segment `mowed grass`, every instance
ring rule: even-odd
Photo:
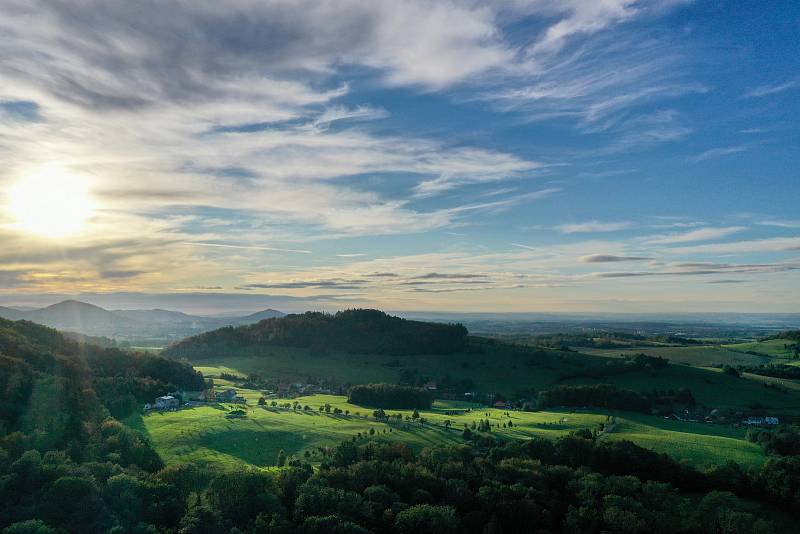
[[[318,448],[336,445],[361,433],[364,440],[373,428],[372,439],[405,442],[417,451],[424,447],[461,443],[463,428],[486,418],[492,423],[492,434],[499,439],[528,439],[535,437],[553,439],[579,429],[598,429],[601,423],[608,424],[608,413],[587,411],[559,411],[521,412],[482,408],[462,403],[437,401],[431,409],[420,412],[425,425],[404,420],[413,413],[407,410],[386,410],[389,415],[402,413],[403,422],[384,422],[373,419],[372,409],[349,404],[344,396],[316,395],[291,400],[310,407],[310,411],[255,406],[259,392],[240,390],[248,399],[246,418],[229,418],[229,411],[241,407],[234,405],[205,406],[164,413],[153,413],[129,418],[126,423],[147,435],[166,463],[195,462],[227,467],[246,465],[265,467],[273,465],[280,450],[302,458],[308,450],[310,461],[322,461]],[[733,460],[746,465],[759,465],[765,458],[758,446],[744,440],[744,430],[718,425],[685,423],[652,416],[619,412],[614,415],[615,423],[612,430],[600,436],[603,440],[629,439],[647,448],[666,453],[697,467]],[[348,411],[351,415],[337,415],[318,411],[325,404]],[[445,421],[451,421],[451,429],[445,428]]]

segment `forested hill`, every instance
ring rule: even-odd
[[[430,354],[447,354],[465,350],[467,342],[467,329],[459,324],[442,324],[408,320],[386,314],[378,310],[354,309],[333,314],[310,312],[263,320],[255,324],[237,327],[227,327],[188,338],[167,348],[165,354],[169,356],[195,358],[235,354],[265,346],[282,346],[341,351],[359,354],[407,355]]]
[[[0,434],[18,429],[33,433],[46,430],[54,444],[80,443],[89,420],[99,425],[109,414],[124,417],[155,397],[177,389],[197,390],[204,387],[204,378],[189,365],[169,359],[148,354],[134,353],[73,341],[54,329],[26,321],[12,321],[0,319],[0,395]],[[52,419],[22,418],[30,410],[67,418],[56,425]]]

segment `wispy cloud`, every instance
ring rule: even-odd
[[[748,227],[737,226],[732,227],[721,227],[717,228],[711,227],[701,228],[686,232],[661,235],[647,236],[642,239],[644,243],[652,245],[685,243],[699,241],[705,241],[724,237],[746,230]]]
[[[697,163],[708,160],[740,153],[753,149],[755,145],[751,144],[741,144],[732,146],[713,148],[702,152],[690,159],[692,162]]]
[[[583,263],[599,263],[618,262],[641,261],[646,261],[651,260],[654,258],[641,256],[623,256],[607,254],[593,254],[579,257],[579,261]]]
[[[664,250],[672,253],[685,254],[743,254],[765,252],[791,252],[800,251],[800,237],[775,237],[762,239],[700,245],[685,247],[678,247]]]
[[[632,227],[633,223],[629,221],[586,221],[588,222],[566,224],[555,226],[556,229],[565,234],[603,232],[613,232],[628,229]]]
[[[776,94],[800,86],[800,81],[796,80],[790,80],[781,83],[762,85],[754,88],[748,91],[743,95],[746,97],[761,97]]]
[[[756,222],[757,225],[784,228],[788,228],[792,229],[796,228],[800,228],[800,220],[777,220],[768,219]]]
[[[282,252],[306,254],[311,254],[313,251],[298,249],[290,249],[253,245],[243,245],[229,244],[215,243],[193,242],[185,242],[184,245],[207,247],[226,248],[248,250],[269,251]]]

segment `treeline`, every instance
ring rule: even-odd
[[[355,385],[348,390],[348,402],[355,405],[386,409],[430,409],[433,400],[431,395],[423,389],[414,387],[382,383],[378,384]]]
[[[273,471],[242,469],[216,471],[195,464],[177,465],[155,470],[109,462],[75,462],[62,451],[39,452],[7,439],[0,440],[0,500],[0,526],[5,534],[73,532],[215,534],[239,533],[246,534],[379,534],[594,533],[616,532],[672,534],[701,532],[752,533],[793,532],[794,525],[774,522],[775,514],[734,494],[767,503],[776,498],[763,474],[743,472],[730,465],[703,473],[629,442],[598,442],[584,432],[550,441],[538,438],[499,445],[488,437],[483,444],[426,449],[417,455],[404,443],[346,441],[329,452],[318,470],[293,458],[287,467]]]
[[[614,359],[607,359],[606,363],[599,365],[593,365],[575,369],[559,374],[559,380],[564,380],[576,378],[598,378],[634,372],[649,371],[655,371],[666,368],[669,364],[669,360],[661,357],[654,357],[642,353],[634,355],[627,355],[622,358]]]
[[[800,342],[800,330],[792,330],[788,331],[784,331],[772,336],[769,336],[761,339],[762,341],[774,339],[784,339],[789,340],[796,341]]]
[[[800,366],[781,364],[766,364],[768,365],[750,366],[737,366],[736,369],[740,372],[745,372],[774,378],[793,379],[800,379]]]
[[[442,324],[408,320],[386,314],[378,310],[354,309],[331,314],[316,312],[288,315],[284,317],[267,319],[255,324],[236,327],[227,327],[195,336],[174,344],[165,351],[165,355],[192,358],[212,355],[219,356],[239,353],[243,350],[257,352],[260,346],[281,346],[307,348],[318,351],[334,350],[358,354],[402,355],[437,354],[448,354],[465,350],[467,346],[467,329],[461,324]]]
[[[606,332],[593,334],[581,334],[559,333],[538,335],[527,339],[529,344],[537,345],[566,350],[572,347],[581,348],[613,349],[639,345],[659,344],[692,345],[704,344],[699,340],[668,334],[661,334],[650,336],[646,336],[621,332]]]
[[[567,406],[572,407],[592,407],[633,411],[645,413],[650,413],[652,408],[652,401],[643,395],[627,389],[621,389],[609,384],[599,384],[597,385],[563,385],[539,392],[537,400],[540,408]]]

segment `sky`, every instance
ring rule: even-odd
[[[2,0],[0,14],[0,305],[42,304],[72,295],[127,307],[169,306],[220,311],[271,306],[288,311],[361,307],[460,312],[798,312],[800,298],[800,5],[797,1],[565,0],[430,1],[270,0],[116,1]]]

